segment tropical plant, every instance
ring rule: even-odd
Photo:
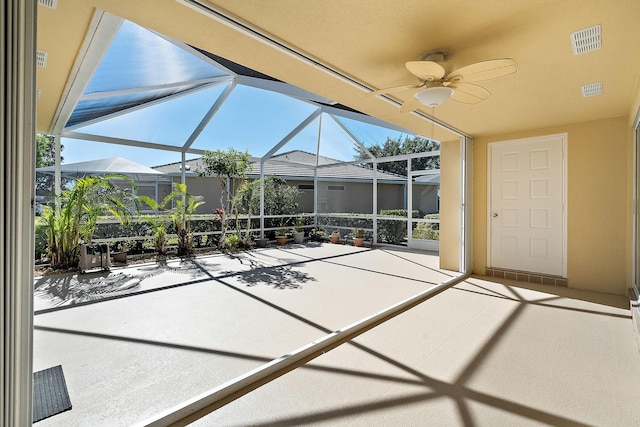
[[[183,196],[179,191],[173,191],[168,195],[167,195],[161,203],[147,196],[139,196],[139,200],[147,205],[158,214],[153,215],[146,215],[142,218],[153,227],[154,237],[154,248],[158,255],[166,255],[166,250],[167,230],[172,221],[172,210],[165,211],[166,207],[171,205],[171,203],[175,198]]]
[[[172,222],[178,236],[178,256],[190,256],[194,254],[193,238],[193,234],[191,230],[191,218],[198,207],[205,203],[202,196],[195,196],[188,193],[186,184],[177,183],[171,197],[174,201],[174,206],[171,211],[171,216]]]
[[[301,215],[297,217],[295,223],[294,228],[296,232],[302,232],[304,231],[304,227],[305,219],[304,214],[301,214]]]
[[[135,185],[131,179],[122,175],[108,175],[103,177],[85,177],[78,179],[60,194],[57,199],[56,207],[45,207],[40,223],[45,229],[48,247],[48,255],[52,268],[63,268],[75,266],[78,262],[79,244],[81,239],[86,243],[90,243],[97,226],[97,220],[100,215],[110,214],[119,219],[122,223],[126,223],[131,218],[133,211],[137,206],[135,194]],[[124,181],[130,184],[125,188],[117,184]]]
[[[240,209],[246,214],[246,227],[244,239],[244,244],[248,247],[251,243],[251,221],[253,212],[259,211],[259,201],[260,181],[255,181],[245,180],[236,193],[234,197],[234,206],[236,215]],[[236,217],[236,223],[238,223],[237,215]]]
[[[225,247],[227,250],[234,251],[238,249],[242,242],[242,241],[241,237],[237,234],[230,234],[226,236],[225,241]]]
[[[230,147],[228,150],[216,150],[214,151],[206,150],[202,158],[204,167],[196,172],[201,176],[217,176],[221,189],[220,206],[225,213],[221,222],[221,237],[218,245],[223,247],[226,243],[226,236],[228,223],[229,213],[233,213],[236,217],[236,226],[239,230],[238,212],[235,206],[236,180],[245,180],[251,167],[249,151],[241,152]]]
[[[290,233],[288,228],[283,226],[284,227],[280,227],[280,229],[278,231],[278,236],[285,236]]]

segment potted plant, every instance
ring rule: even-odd
[[[310,235],[309,236],[312,241],[322,241],[325,235],[325,231],[319,228],[315,228],[310,231]]]
[[[286,243],[287,239],[287,235],[288,231],[286,227],[281,227],[278,231],[276,236],[276,240],[278,245],[283,245]]]
[[[299,244],[303,243],[304,239],[304,215],[300,215],[296,220],[295,222],[294,231],[292,234],[294,242],[295,243]]]
[[[336,244],[339,242],[340,238],[340,234],[339,230],[334,230],[329,237],[331,243]]]
[[[364,229],[359,228],[355,228],[353,232],[354,236],[354,245],[357,247],[363,246],[364,242]]]
[[[129,249],[127,244],[125,243],[121,243],[116,245],[119,250],[118,252],[114,251],[112,255],[113,259],[114,262],[126,264],[127,260],[128,251]]]
[[[255,243],[256,243],[257,247],[262,248],[268,247],[267,246],[269,239],[265,237],[261,237],[254,239]]]

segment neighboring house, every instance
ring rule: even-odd
[[[285,179],[289,185],[301,190],[299,206],[300,212],[314,212],[314,169],[317,159],[318,195],[317,213],[343,212],[354,213],[371,213],[373,209],[373,193],[372,189],[374,174],[373,169],[350,163],[346,164],[334,159],[298,150],[294,150],[274,156],[264,163],[264,176],[272,175]],[[198,209],[198,213],[209,213],[214,209],[219,208],[221,188],[216,177],[199,177],[197,171],[203,167],[201,158],[185,161],[185,177],[188,190],[191,194],[204,196],[206,203]],[[378,210],[406,208],[406,177],[378,170],[376,175],[378,187]],[[438,213],[439,180],[431,181],[415,180],[413,184],[413,207],[425,213]],[[172,177],[175,182],[181,182],[182,171],[180,162],[153,167],[154,169]],[[253,161],[249,177],[253,179],[260,179],[260,161]],[[212,179],[216,181],[215,185],[210,184]]]
[[[161,201],[165,195],[171,192],[171,187],[172,178],[159,170],[153,169],[121,157],[109,158],[79,162],[63,164],[60,167],[61,176],[70,179],[80,178],[86,176],[101,176],[114,174],[127,176],[134,181],[137,187],[137,194],[146,196]],[[46,166],[48,167],[37,168],[35,172],[45,174],[55,174],[55,166]],[[130,185],[123,181],[123,185]]]

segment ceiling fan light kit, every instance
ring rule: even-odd
[[[496,59],[476,62],[455,70],[447,75],[445,68],[436,61],[443,61],[447,56],[443,53],[434,52],[427,56],[425,60],[419,61],[409,61],[405,63],[406,69],[420,80],[418,84],[390,87],[376,90],[371,92],[372,95],[389,94],[400,91],[415,90],[412,99],[402,104],[400,112],[414,111],[419,105],[415,100],[421,104],[430,107],[436,107],[451,99],[459,103],[468,104],[475,104],[488,98],[491,94],[487,89],[472,83],[500,78],[517,72],[517,64],[513,59],[509,58]]]
[[[429,107],[436,107],[442,104],[448,100],[455,92],[454,90],[448,87],[439,86],[441,87],[430,87],[421,91],[415,93],[414,97],[422,104]]]

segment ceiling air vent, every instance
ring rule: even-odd
[[[38,0],[38,4],[52,9],[56,9],[57,7],[57,0]]]
[[[574,56],[575,55],[579,55],[601,48],[601,25],[596,25],[570,34]]]
[[[36,66],[44,68],[46,65],[48,53],[46,52],[38,50],[36,52]]]
[[[583,97],[587,97],[594,96],[602,94],[602,86],[603,86],[602,82],[597,82],[599,83],[594,83],[582,86],[581,88]]]

